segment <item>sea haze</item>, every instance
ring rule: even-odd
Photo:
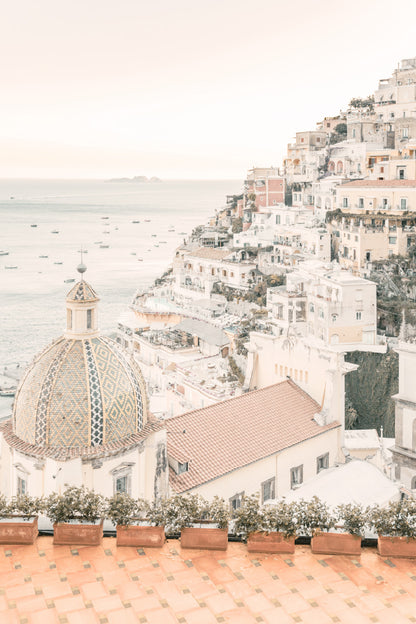
[[[169,181],[151,184],[88,181],[2,180],[0,184],[0,250],[10,252],[0,257],[1,300],[0,367],[9,363],[26,363],[41,349],[65,329],[65,297],[72,285],[64,280],[79,277],[76,268],[80,261],[81,244],[87,251],[83,259],[88,268],[85,278],[93,285],[100,297],[100,327],[105,334],[114,331],[121,311],[131,301],[136,290],[150,285],[170,264],[175,249],[196,225],[206,222],[207,218],[224,205],[226,195],[240,192],[242,181]]]

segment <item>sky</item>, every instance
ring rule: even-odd
[[[339,114],[352,97],[366,96],[375,90],[379,79],[389,77],[401,59],[416,56],[416,0],[401,0],[400,6],[386,0],[261,0],[257,3],[240,0],[76,0],[69,2],[52,0],[3,0],[0,40],[1,121],[0,126],[0,177],[61,178],[100,178],[141,175],[186,179],[242,179],[248,167],[279,165],[296,131],[312,130],[323,116]]]

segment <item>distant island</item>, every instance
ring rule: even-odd
[[[115,182],[120,183],[118,182],[127,183],[159,183],[163,181],[159,178],[154,176],[150,178],[148,178],[145,176],[135,176],[131,178],[126,177],[118,178],[113,178],[109,180],[106,181],[111,182]]]

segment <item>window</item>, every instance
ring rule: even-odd
[[[353,129],[352,132],[352,137],[355,138],[356,138],[356,129]]]
[[[317,137],[316,140],[318,142],[320,142],[320,137]]]
[[[92,327],[92,309],[88,309],[87,312],[87,329],[91,329]]]
[[[244,491],[234,495],[234,496],[229,499],[231,515],[234,517],[234,512],[241,506],[242,498],[244,494]]]
[[[389,240],[389,244],[396,244],[397,242],[397,237],[393,236],[390,236],[388,240]]]
[[[275,479],[274,477],[265,481],[261,484],[261,494],[262,502],[275,498]]]
[[[358,200],[358,207],[362,209],[364,208],[364,198],[362,197],[361,196]]]
[[[322,308],[319,308],[318,310],[318,314],[319,318],[322,318],[323,320],[324,316],[324,312]]]
[[[331,319],[332,317],[332,322],[336,322],[338,317],[337,314],[332,314]]]
[[[398,172],[398,179],[405,179],[405,170],[403,169],[399,169]]]
[[[349,204],[348,202],[348,198],[347,197],[343,197],[342,200],[342,207],[347,208]]]
[[[131,486],[132,468],[134,464],[130,462],[124,462],[116,468],[110,471],[113,479],[113,490],[114,494],[120,493],[124,493],[131,494]]]
[[[404,127],[403,129],[402,127],[402,138],[408,138],[409,136],[409,129],[408,127]],[[405,116],[404,112],[403,115],[404,116]]]
[[[388,208],[388,198],[383,198],[382,201],[382,207],[384,208]]]
[[[317,473],[329,467],[329,453],[325,453],[325,454],[318,457],[317,458],[316,462],[317,468]]]
[[[312,303],[311,302],[309,306],[309,310],[312,314],[314,311],[314,304]]]
[[[281,219],[280,215],[277,215],[275,216],[276,224],[280,224],[281,220]]]
[[[67,309],[67,328],[68,330],[72,329],[72,310]]]
[[[294,487],[303,483],[303,465],[301,465],[290,469],[290,478],[291,488],[293,489]]]
[[[182,474],[186,472],[188,472],[189,466],[188,467],[188,462],[183,462],[185,463],[178,463],[178,474]]]
[[[117,493],[127,493],[128,489],[128,480],[126,475],[121,477],[116,478],[115,487],[116,494]]]
[[[416,489],[416,477],[413,477],[412,480],[411,485],[411,489]]]
[[[17,479],[17,494],[19,495],[23,495],[27,493],[27,480],[22,477],[18,476]]]
[[[356,312],[356,320],[362,320],[362,312],[360,311],[358,312]]]
[[[407,198],[401,198],[400,201],[400,207],[402,210],[406,210],[407,208]]]

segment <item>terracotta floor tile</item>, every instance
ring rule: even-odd
[[[250,596],[245,597],[243,600],[244,603],[251,612],[256,615],[260,613],[264,610],[269,610],[273,605],[269,599],[262,593],[257,593]]]
[[[299,614],[310,609],[310,604],[305,600],[302,597],[299,593],[291,593],[279,596],[279,601],[286,612],[290,614]]]
[[[114,594],[115,595],[110,595],[98,598],[96,598],[91,601],[93,605],[94,609],[97,613],[107,613],[119,609],[123,607],[122,601],[118,595]]]
[[[233,580],[232,582],[224,583],[224,587],[228,593],[232,596],[234,600],[244,599],[244,597],[251,595],[255,593],[254,589],[244,580]]]
[[[138,582],[134,581],[127,581],[122,584],[116,587],[118,594],[122,600],[126,600],[135,599],[145,595],[146,593],[144,588]]]
[[[54,609],[47,609],[47,608],[40,611],[34,612],[30,612],[29,616],[29,624],[56,624],[59,622],[58,617]],[[82,619],[77,623],[82,624]]]
[[[33,578],[32,582],[35,587],[39,587],[43,590],[43,594],[46,599],[53,599],[59,597],[69,596],[72,595],[72,590],[70,584],[66,581],[67,582],[56,581],[55,583],[49,584],[38,585],[37,583],[33,583]]]
[[[157,594],[154,593],[149,595],[147,594],[136,599],[130,599],[129,601],[135,613],[140,614],[144,614],[151,611],[155,609],[159,609],[161,605]]]
[[[213,613],[206,607],[202,608],[200,608],[190,611],[184,612],[184,616],[186,620],[187,624],[216,624],[217,620]]]
[[[94,582],[89,582],[81,584],[77,584],[76,587],[78,587],[81,593],[85,600],[91,600],[102,597],[106,596],[107,592],[102,582],[96,581]]]
[[[85,605],[81,596],[82,595],[74,595],[76,596],[66,597],[54,599],[54,604],[56,609],[59,614],[67,614],[72,611],[81,610],[85,608]]]
[[[207,597],[205,601],[209,609],[216,615],[221,615],[222,612],[234,609],[236,605],[232,597],[227,593],[217,593],[217,594]]]
[[[314,608],[311,610],[306,612],[302,612],[300,617],[302,624],[333,624],[333,621],[331,617],[327,615],[324,611],[319,608]]]
[[[99,620],[95,612],[91,609],[85,609],[77,611],[73,611],[66,614],[66,617],[68,621],[68,624],[98,624]],[[120,620],[120,624],[122,624],[123,620]]]
[[[156,609],[158,610],[153,610],[145,614],[148,624],[177,624],[178,620],[168,609]],[[117,622],[113,624],[118,624]]]
[[[222,614],[227,624],[253,624],[258,622],[252,615],[241,609],[236,608],[235,610],[227,611]],[[275,624],[280,624],[280,621],[275,621]],[[293,618],[291,623],[293,624]]]
[[[47,604],[44,597],[41,595],[34,595],[28,597],[22,598],[15,600],[16,604],[17,611],[22,615],[26,615],[34,612],[43,610],[47,608]]]
[[[17,586],[7,588],[5,594],[8,600],[17,600],[17,599],[35,595],[35,591],[33,585],[30,583],[24,583]]]
[[[124,609],[120,610],[113,611],[108,614],[107,617],[109,624],[138,624],[139,621],[138,618],[131,608]]]
[[[281,608],[277,607],[266,611],[263,611],[261,615],[264,621],[268,624],[294,624],[294,619],[290,616]]]

